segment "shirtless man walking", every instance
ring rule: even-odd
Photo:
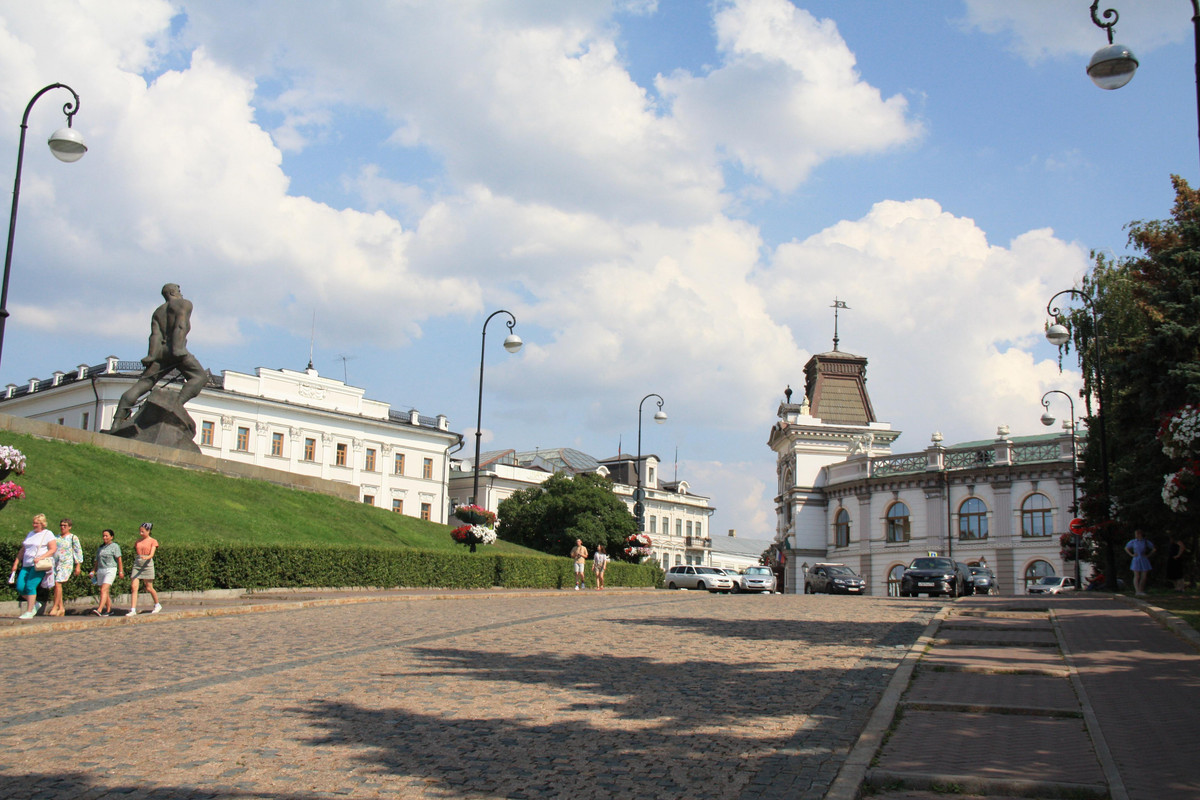
[[[574,547],[569,554],[574,560],[574,569],[576,584],[574,589],[579,590],[585,586],[584,573],[588,551],[582,544],[582,539],[577,539]]]

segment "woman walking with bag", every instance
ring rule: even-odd
[[[8,582],[14,583],[18,594],[26,600],[27,610],[19,615],[20,619],[27,620],[35,616],[42,604],[36,601],[37,588],[45,577],[53,568],[53,557],[57,548],[55,537],[45,529],[47,519],[44,514],[38,514],[33,517],[32,524],[33,529],[27,535],[14,561],[12,573]]]
[[[142,523],[139,529],[139,539],[135,546],[136,555],[134,564],[130,574],[131,580],[131,606],[127,616],[132,616],[138,613],[137,604],[140,582],[145,581],[146,589],[151,595],[154,602],[154,606],[150,613],[160,613],[161,607],[153,583],[155,577],[154,556],[159,545],[158,541],[150,536],[153,526],[152,522]]]
[[[83,558],[82,547],[79,538],[71,532],[72,520],[63,518],[60,523],[61,534],[56,538],[57,549],[54,558],[54,574],[53,601],[47,616],[65,616],[65,609],[63,603],[63,584],[80,574]]]

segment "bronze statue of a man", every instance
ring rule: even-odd
[[[128,419],[132,407],[153,388],[159,379],[177,369],[186,380],[179,393],[178,401],[181,406],[199,394],[207,379],[208,373],[187,349],[187,336],[190,330],[190,320],[193,304],[182,296],[178,285],[170,283],[161,288],[165,302],[153,311],[147,357],[141,358],[144,368],[136,383],[120,397],[113,421],[114,428]]]

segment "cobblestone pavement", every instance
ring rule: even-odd
[[[416,798],[692,797],[821,798],[898,664],[938,607],[911,600],[809,596],[728,596],[658,591],[411,600],[322,607],[237,616],[171,619],[6,638],[0,671],[10,698],[0,725],[0,797],[92,799],[393,797]]]

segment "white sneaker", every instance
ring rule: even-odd
[[[161,604],[156,603],[150,613],[155,614],[161,612],[162,608]]]
[[[35,616],[35,612],[31,611],[26,611],[19,615],[18,619],[25,620],[31,619]]]
[[[38,614],[43,607],[43,603],[39,602],[35,602],[34,612],[33,613],[34,615]]]
[[[133,616],[138,614],[138,613],[137,609],[129,609],[131,610],[127,612],[126,616]]]

